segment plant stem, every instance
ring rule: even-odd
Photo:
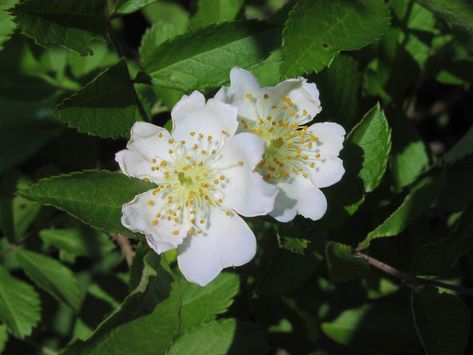
[[[124,236],[120,234],[114,234],[114,239],[121,249],[122,252],[125,257],[128,266],[131,266],[133,258],[135,254],[128,239]]]
[[[120,58],[122,58],[126,61],[127,59],[118,39],[111,25],[111,21],[115,13],[109,14],[109,5],[108,0],[105,0],[104,5],[105,17],[107,29],[107,33],[109,37],[111,43]],[[128,65],[126,65],[126,69],[127,79],[129,85],[135,102],[139,113],[143,120],[143,121],[148,122],[150,121],[146,113],[134,87],[133,81],[129,72]]]
[[[467,288],[446,283],[436,280],[422,279],[417,277],[413,275],[399,270],[389,265],[366,254],[360,251],[355,251],[355,255],[360,258],[364,260],[366,263],[375,268],[400,280],[400,281],[408,286],[415,288],[421,286],[434,286],[455,291],[461,294],[467,295],[473,297],[473,290]]]

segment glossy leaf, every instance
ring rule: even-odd
[[[17,259],[21,267],[30,279],[37,285],[49,293],[59,301],[68,305],[76,311],[79,309],[81,302],[80,291],[78,286],[78,282],[74,274],[66,267],[56,260],[48,256],[18,248],[16,252]]]
[[[473,32],[473,5],[471,2],[464,0],[416,0],[417,2],[445,20],[470,32]]]
[[[240,281],[238,275],[231,273],[222,273],[217,278],[204,288],[194,284],[190,283],[183,278],[179,279],[179,283],[182,295],[182,308],[181,315],[182,329],[186,330],[205,322],[214,319],[217,315],[226,311],[233,302],[233,299],[238,292]]]
[[[119,0],[119,5],[116,10],[116,14],[124,15],[132,13],[138,11],[143,8],[157,1],[155,0],[121,0],[120,2]]]
[[[89,47],[91,40],[96,36],[105,32],[104,5],[104,0],[52,0],[46,1],[30,0],[26,0],[15,7],[13,11],[16,17],[16,21],[25,35],[32,38],[39,44],[45,47],[56,45],[60,45],[84,55],[92,53]]]
[[[278,43],[278,29],[273,27],[250,21],[243,21],[210,26],[197,31],[176,38],[160,46],[144,69],[151,78],[154,85],[165,87],[179,89],[186,91],[195,90],[203,90],[216,87],[228,81],[230,68],[237,66],[248,68],[264,60]]]
[[[183,333],[172,346],[167,353],[167,355],[189,354],[198,355],[237,354],[255,354],[262,353],[264,348],[262,333],[254,326],[248,323],[240,323],[233,319],[226,319],[211,322]]]
[[[427,176],[420,180],[413,189],[404,199],[400,206],[382,223],[376,228],[368,234],[366,238],[358,245],[358,249],[365,249],[370,245],[371,241],[377,238],[397,236],[421,216],[437,199],[438,195],[443,183],[443,175],[440,176]]]
[[[383,0],[360,0],[355,2],[343,0],[300,0],[294,7],[290,13],[284,29],[281,74],[285,77],[292,77],[306,73],[318,72],[330,64],[336,54],[343,50],[354,50],[359,49],[379,39],[388,27],[390,21],[388,8]]]
[[[133,92],[132,84],[130,83],[126,64],[123,59],[103,72],[92,81],[76,93],[63,101],[57,108],[55,112],[58,119],[81,132],[106,138],[128,137],[131,128],[134,122],[140,119]]]
[[[178,333],[179,327],[179,314],[181,306],[180,292],[175,279],[165,261],[152,252],[145,259],[145,266],[140,284],[124,301],[115,312],[110,315],[86,341],[76,341],[66,348],[63,354],[128,354],[140,353],[147,354],[164,354]]]
[[[32,286],[11,276],[7,270],[0,266],[0,318],[7,326],[9,331],[17,338],[23,338],[29,335],[40,319],[40,300],[38,295]]]
[[[363,181],[366,192],[373,191],[379,184],[386,170],[388,160],[391,147],[391,132],[385,116],[379,105],[376,105],[365,115],[360,123],[356,125],[350,134],[349,141],[360,147],[363,152],[363,161],[359,176]]]
[[[10,243],[14,243],[24,238],[26,232],[31,224],[37,216],[40,210],[40,204],[28,200],[21,196],[16,195],[17,189],[25,188],[32,183],[28,178],[20,176],[18,173],[9,173],[2,179],[0,187],[0,226],[4,234]]]
[[[85,171],[43,179],[19,192],[22,196],[45,205],[53,206],[70,214],[83,222],[101,230],[132,235],[121,223],[121,209],[123,204],[130,201],[138,194],[151,189],[153,185],[140,180],[130,178],[120,173],[114,173],[107,171]]]
[[[207,26],[213,24],[235,20],[237,16],[242,8],[244,1],[242,0],[198,0],[197,5],[198,8],[190,23],[191,29]]]
[[[0,5],[0,50],[3,50],[3,45],[13,34],[16,28],[16,24],[13,17],[7,10],[8,10],[15,6],[15,4],[19,2],[19,0],[4,0]]]

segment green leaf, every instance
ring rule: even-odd
[[[81,132],[106,138],[128,137],[132,126],[134,122],[140,119],[133,91],[132,85],[129,79],[127,65],[123,59],[116,64],[107,69],[76,93],[63,101],[57,108],[55,112],[58,119]]]
[[[17,338],[23,338],[31,333],[32,328],[40,321],[40,300],[38,295],[32,286],[11,276],[6,269],[0,266],[0,318],[7,326],[9,331]]]
[[[197,5],[198,9],[194,16],[191,19],[190,25],[191,29],[207,26],[213,24],[234,20],[241,10],[244,2],[244,0],[198,0]]]
[[[377,228],[370,232],[364,240],[358,244],[358,249],[364,249],[368,247],[373,239],[395,236],[399,234],[403,231],[427,211],[437,199],[439,193],[443,184],[444,175],[439,176],[427,176],[422,179],[414,186],[412,190],[404,199],[400,206],[381,224]]]
[[[388,348],[390,352],[395,352],[412,351],[417,348],[418,343],[414,333],[413,325],[408,313],[405,309],[393,304],[375,304],[373,305],[364,305],[358,308],[350,309],[343,311],[338,317],[331,321],[322,323],[321,327],[324,334],[329,338],[335,342],[346,346],[350,349],[362,349],[372,351],[378,349],[382,351]]]
[[[329,241],[326,246],[325,252],[328,272],[332,282],[344,282],[367,275],[369,273],[370,269],[369,265],[360,258],[359,258],[354,255],[351,247],[340,243]]]
[[[350,134],[349,141],[360,147],[363,152],[363,163],[358,176],[363,180],[366,192],[373,191],[379,184],[386,170],[388,160],[391,147],[391,132],[386,118],[378,103],[365,115],[360,123],[356,125]]]
[[[473,32],[473,4],[466,0],[416,0],[419,4],[423,6],[441,18],[455,25],[460,27],[469,32]]]
[[[158,0],[123,0],[118,2],[120,3],[117,8],[116,13],[122,15],[124,15],[132,13],[138,11],[143,8],[151,4],[156,2]]]
[[[198,355],[243,354],[259,354],[264,353],[264,345],[263,334],[258,328],[248,323],[238,322],[234,319],[226,319],[211,322],[194,328],[191,330],[183,333],[172,346],[166,354],[171,355],[189,354]]]
[[[175,25],[175,24],[163,21],[160,21],[153,24],[145,33],[142,38],[141,45],[139,50],[140,54],[140,62],[143,67],[147,67],[152,64],[152,62],[157,55],[159,46],[166,41],[178,36],[178,35],[183,34],[185,30]]]
[[[15,195],[18,189],[25,188],[32,183],[30,180],[15,173],[8,173],[2,180],[0,188],[0,226],[4,234],[10,243],[14,243],[22,239],[30,226],[37,216],[40,210],[40,204],[28,200],[21,196]]]
[[[473,200],[470,201],[457,223],[455,228],[448,237],[432,244],[425,245],[418,250],[415,256],[413,267],[416,274],[425,275],[438,275],[447,273],[454,267],[458,259],[473,249]]]
[[[130,178],[120,173],[114,173],[103,170],[101,171],[86,171],[46,178],[20,191],[21,195],[31,200],[55,207],[70,214],[83,222],[101,230],[129,235],[134,235],[121,225],[121,209],[123,204],[132,200],[136,195],[151,189],[155,185],[139,180]]]
[[[7,328],[5,324],[0,324],[0,353],[3,353],[4,350],[7,342],[8,341],[8,337]]]
[[[4,0],[0,5],[0,50],[3,50],[3,45],[13,34],[16,28],[16,24],[15,24],[13,16],[5,10],[9,10],[19,2],[19,0]]]
[[[292,77],[306,73],[318,72],[330,64],[336,54],[343,50],[357,50],[379,39],[388,27],[390,21],[388,8],[383,0],[359,0],[355,2],[344,0],[300,0],[292,9],[284,28],[281,73],[283,77]]]
[[[84,226],[84,227],[64,229],[44,229],[40,231],[39,235],[46,247],[54,247],[73,256],[79,256],[98,257],[103,256],[115,249],[115,245],[106,234]]]
[[[90,338],[85,341],[75,341],[64,350],[63,355],[80,354],[147,354],[164,354],[178,333],[179,327],[179,314],[181,306],[181,301],[178,284],[165,261],[152,251],[145,259],[145,266],[140,284],[124,301],[113,314],[106,319],[97,329]]]
[[[22,28],[22,33],[29,37],[34,39],[39,45],[46,47],[54,45],[60,45],[77,52],[83,55],[92,54],[89,45],[94,36],[104,33],[106,25],[104,17],[104,0],[51,0],[47,1],[27,0],[16,6],[13,10],[17,24]]]
[[[242,21],[210,26],[194,32],[180,36],[160,46],[144,69],[150,76],[154,85],[187,91],[194,90],[202,90],[219,86],[228,81],[230,68],[237,66],[248,68],[264,60],[278,44],[278,28],[251,21]]]
[[[413,183],[427,168],[429,164],[429,158],[426,147],[415,127],[412,122],[402,115],[398,115],[391,120],[393,132],[393,146],[390,161],[390,171],[394,182],[394,186],[399,190]]]
[[[359,118],[360,111],[361,73],[357,61],[346,55],[338,55],[328,68],[317,75],[316,80],[317,86],[320,91],[321,101],[324,105],[319,118],[320,121],[333,120],[339,123],[347,129],[350,127],[355,119]]]
[[[66,267],[51,257],[22,249],[16,249],[16,255],[20,266],[30,279],[38,286],[42,288],[49,293],[59,301],[66,304],[76,311],[79,310],[81,302],[80,291],[78,286],[78,282],[74,274]]]
[[[169,2],[163,1],[159,1],[144,8],[143,12],[147,20],[152,23],[157,23],[166,22],[171,24],[180,29],[180,31],[185,32],[189,26],[189,16],[187,12],[180,4]]]
[[[306,239],[289,236],[282,235],[278,233],[277,236],[278,244],[280,248],[287,250],[300,255],[304,255],[306,250],[309,245],[310,241]]]
[[[238,293],[240,281],[238,275],[231,273],[223,272],[206,287],[201,287],[195,284],[190,283],[183,278],[179,279],[179,283],[182,295],[182,307],[181,316],[182,330],[187,330],[209,320],[213,320],[218,314],[225,312],[232,303],[234,296]]]
[[[327,213],[319,224],[328,230],[340,226],[351,216],[355,213],[364,201],[366,193],[375,189],[379,184],[385,172],[391,146],[391,132],[383,112],[377,104],[364,115],[363,119],[353,128],[347,137],[340,156],[344,163],[345,173],[341,182],[325,190],[326,196],[329,201]]]
[[[449,150],[445,156],[445,160],[447,164],[452,164],[468,155],[473,154],[473,127],[471,127],[464,136]]]
[[[412,312],[418,335],[427,355],[460,355],[464,354],[464,349],[467,343],[470,332],[470,316],[468,307],[457,297],[453,295],[444,293],[440,294],[438,290],[434,287],[428,286],[412,292],[411,302]]]

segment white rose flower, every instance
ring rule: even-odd
[[[178,265],[186,279],[203,286],[210,282],[226,267],[244,265],[254,257],[256,250],[256,242],[254,234],[238,214],[248,217],[268,214],[273,208],[277,189],[264,181],[254,170],[264,154],[264,142],[257,136],[247,133],[235,134],[238,126],[236,107],[211,99],[206,103],[203,95],[196,91],[189,96],[184,96],[171,111],[173,126],[172,134],[163,128],[144,122],[135,123],[126,149],[116,153],[116,160],[124,174],[155,183],[157,188],[136,196],[132,201],[122,206],[122,224],[130,230],[144,234],[149,245],[159,254],[173,248],[178,248]]]
[[[344,173],[343,162],[338,156],[343,146],[345,131],[339,124],[327,122],[304,126],[314,118],[321,110],[319,95],[316,85],[308,82],[305,78],[291,79],[284,81],[273,87],[260,87],[258,80],[248,71],[238,68],[233,68],[230,73],[231,85],[220,89],[214,98],[223,102],[237,106],[240,125],[240,131],[246,131],[257,135],[266,141],[264,159],[257,168],[266,181],[276,185],[279,190],[274,208],[270,214],[281,223],[291,221],[298,214],[316,221],[325,214],[327,207],[325,195],[318,189],[338,183]]]

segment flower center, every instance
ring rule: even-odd
[[[169,139],[170,148],[168,152],[171,159],[164,159],[158,156],[153,159],[150,167],[151,171],[158,172],[157,176],[150,179],[158,185],[153,191],[153,195],[157,196],[155,200],[149,200],[147,204],[157,211],[151,221],[154,226],[165,220],[172,223],[174,227],[172,234],[176,236],[181,234],[181,228],[185,228],[184,235],[202,234],[208,222],[210,207],[223,205],[225,197],[225,186],[229,182],[224,173],[227,168],[244,165],[242,161],[235,162],[222,168],[215,168],[213,163],[221,157],[221,152],[228,134],[223,131],[220,140],[215,140],[212,136],[194,132],[190,132],[190,139],[177,142],[173,139]],[[161,133],[157,139],[166,139]],[[233,212],[227,211],[227,216],[232,216]]]
[[[255,121],[245,120],[241,120],[241,123],[246,130],[261,137],[266,143],[264,157],[263,161],[258,165],[258,172],[262,174],[264,179],[269,182],[274,182],[288,177],[294,174],[300,174],[308,179],[308,169],[315,168],[316,162],[320,157],[319,149],[320,143],[317,137],[309,131],[307,126],[300,125],[308,114],[304,108],[301,113],[289,97],[284,97],[277,105],[273,105],[269,110],[269,115],[262,117]],[[269,100],[269,95],[265,94],[264,101]],[[253,95],[247,95],[247,99],[253,99]]]

